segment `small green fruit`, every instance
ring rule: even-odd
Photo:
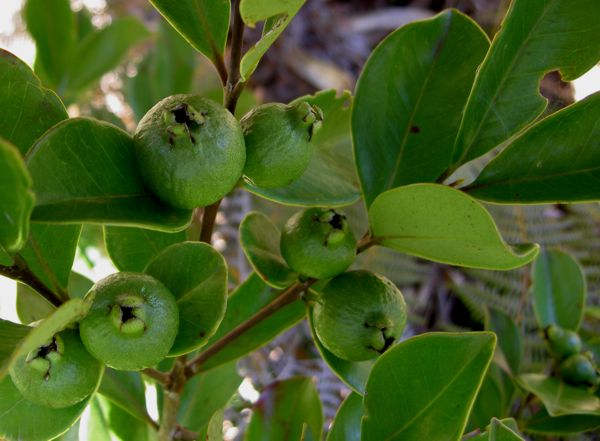
[[[139,124],[134,137],[135,149],[138,165],[144,182],[155,195],[172,206],[188,209],[210,205],[223,197],[232,190],[240,179],[246,158],[243,135],[239,123],[231,113],[221,106],[207,99],[191,95],[174,95],[159,102],[143,117]]]
[[[320,279],[327,279],[343,272],[353,263],[356,255],[356,240],[344,215],[338,213],[332,209],[316,208],[309,208],[294,215],[288,220],[281,234],[280,249],[285,260],[293,270],[305,276]]]
[[[576,332],[562,328],[556,325],[551,325],[546,328],[545,333],[551,354],[558,359],[564,359],[574,354],[581,352],[582,348],[582,343],[580,338]]]
[[[18,359],[10,368],[10,375],[13,382],[24,398],[34,403],[53,408],[61,408],[71,406],[83,400],[93,393],[99,381],[103,371],[103,366],[87,352],[76,330],[67,329],[57,334],[43,345],[28,354]]]
[[[305,102],[301,101],[287,106],[276,102],[258,106],[242,118],[241,123],[245,139],[247,158],[244,170],[244,177],[253,185],[263,188],[273,188],[286,186],[299,178],[304,172],[308,166],[312,155],[313,147],[311,141],[313,136],[320,127],[322,120],[322,114],[320,109]]]
[[[111,367],[121,370],[139,370],[155,365],[165,358],[172,346],[178,331],[179,313],[175,299],[169,290],[160,282],[148,275],[129,273],[119,273],[107,277],[95,284],[86,297],[93,302],[88,314],[80,323],[81,339],[90,353],[99,360]]]
[[[401,336],[407,321],[406,305],[402,293],[390,280],[370,272],[360,270],[345,273],[330,280],[322,290],[320,298],[315,305],[313,311],[314,326],[318,338],[327,349],[339,358],[351,361],[362,361],[376,357],[386,351]]]
[[[589,385],[596,385],[599,383],[600,377],[594,365],[593,361],[589,358],[582,354],[576,354],[570,356],[560,364],[559,370],[561,377],[567,382],[576,385],[586,384]]]

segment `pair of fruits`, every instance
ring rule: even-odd
[[[582,342],[579,336],[576,332],[562,328],[556,325],[550,325],[545,330],[545,335],[548,345],[549,351],[559,363],[559,375],[567,382],[576,385],[581,385],[596,386],[600,384],[600,374],[597,369],[592,354],[588,352],[582,352]]]
[[[149,189],[160,199],[173,206],[186,209],[207,206],[219,200],[232,190],[243,174],[248,181],[257,186],[267,188],[285,186],[300,177],[308,166],[312,150],[311,140],[322,119],[321,110],[305,102],[288,105],[273,103],[259,106],[238,122],[231,113],[211,100],[192,95],[175,95],[158,102],[140,121],[134,137],[135,152],[142,178]]]
[[[356,254],[356,241],[345,216],[331,209],[310,208],[297,213],[288,220],[282,232],[280,246],[282,255],[290,267],[303,276],[318,279],[330,279],[320,292],[313,309],[313,320],[317,336],[325,348],[338,357],[350,361],[362,361],[376,357],[388,349],[401,335],[406,324],[406,306],[400,290],[388,279],[367,271],[352,271],[344,273],[354,261]]]
[[[10,368],[10,374],[14,384],[28,401],[53,408],[60,408],[74,405],[93,393],[99,382],[105,365],[122,370],[138,370],[157,364],[167,355],[177,335],[179,319],[179,311],[174,297],[166,287],[150,276],[130,273],[119,273],[108,277],[97,283],[85,297],[92,302],[88,315],[79,323],[79,332],[74,329],[65,329],[33,351],[17,360]]]

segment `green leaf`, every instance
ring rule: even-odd
[[[252,351],[270,342],[273,338],[300,321],[305,315],[305,305],[300,299],[284,307],[239,336],[217,353],[208,359],[200,368],[203,372],[228,362],[242,357]],[[256,274],[252,273],[245,282],[241,285],[229,296],[225,316],[215,335],[210,340],[205,350],[210,348],[213,343],[227,334],[240,324],[247,320],[275,299],[281,293],[272,289]]]
[[[167,233],[138,228],[118,227],[104,227],[104,233],[105,245],[108,253],[112,261],[120,271],[142,272],[151,260],[163,250],[169,246],[186,240],[186,233],[183,231],[176,233]]]
[[[30,402],[23,398],[11,380],[10,376],[6,376],[0,383],[0,427],[0,437],[4,437],[9,441],[45,441],[56,437],[69,429],[80,416],[87,405],[92,395],[81,402],[69,407],[54,409]]]
[[[12,266],[14,262],[13,258],[0,246],[0,265],[8,266]]]
[[[202,53],[215,63],[222,58],[225,48],[229,28],[230,6],[230,0],[179,0],[175,2],[168,0],[149,0],[153,5],[165,18],[194,48]]]
[[[575,387],[568,385],[556,378],[547,376],[542,374],[525,374],[518,377],[518,382],[523,388],[540,398],[550,416],[554,417],[559,416],[573,414],[583,414],[600,416],[600,398],[594,395],[585,389]]]
[[[403,185],[419,182],[434,182],[452,162],[452,147],[459,128],[462,112],[468,97],[477,68],[483,59],[490,43],[480,27],[470,18],[455,10],[448,10],[429,20],[419,21],[402,27],[391,34],[374,50],[364,68],[356,88],[356,97],[352,115],[352,125],[355,158],[367,207],[382,192]]]
[[[246,184],[245,188],[259,196],[285,205],[316,206],[328,206],[333,207],[351,205],[361,197],[352,154],[352,146],[350,126],[350,113],[352,98],[349,92],[344,92],[338,96],[336,90],[325,90],[311,96],[302,97],[294,101],[305,101],[320,108],[323,113],[323,125],[316,133],[311,141],[314,147],[313,156],[306,171],[299,179],[284,187],[272,189],[263,189]]]
[[[362,396],[353,392],[345,399],[338,410],[330,430],[327,437],[327,441],[361,441],[361,421],[364,412],[363,409]]]
[[[148,422],[150,418],[147,413],[145,395],[145,387],[142,378],[138,372],[118,371],[106,367],[98,392],[113,403],[141,421]]]
[[[495,357],[497,358],[500,365],[508,372],[515,376],[519,374],[523,350],[520,332],[517,326],[510,316],[501,310],[493,307],[488,307],[485,311],[485,329],[493,332],[497,335],[498,341]]]
[[[485,60],[479,70],[467,104],[454,150],[453,161],[456,166],[482,155],[498,145],[536,119],[546,109],[547,101],[538,91],[541,78],[550,71],[559,70],[564,81],[574,80],[590,69],[600,58],[600,48],[596,43],[600,38],[600,10],[596,0],[514,0]]]
[[[83,299],[87,293],[92,287],[95,283],[81,274],[72,271],[69,278],[68,291],[70,298],[78,298]]]
[[[49,288],[55,292],[67,292],[72,267],[82,226],[76,225],[53,225],[34,223],[30,227],[30,234],[25,247],[21,249],[20,254],[26,262],[31,271]]]
[[[514,387],[512,382],[505,372],[500,369],[497,364],[492,363],[487,372],[470,413],[466,431],[469,432],[479,428],[483,428],[488,425],[492,417],[500,417],[508,415],[510,410],[514,393]]]
[[[505,425],[499,420],[493,417],[492,420],[489,436],[489,441],[525,441],[521,436]]]
[[[9,252],[15,252],[22,248],[29,234],[29,221],[35,201],[35,195],[31,190],[33,183],[18,149],[10,143],[0,138],[0,217],[2,221],[0,225],[0,246]]]
[[[463,437],[461,441],[489,441],[491,434],[490,434],[493,421],[496,418],[492,418],[492,423],[488,424],[484,432],[480,433],[481,434],[475,436],[471,436],[468,434]],[[518,427],[516,421],[512,418],[506,418],[499,420],[499,423],[508,429],[516,433],[518,431]]]
[[[600,173],[600,98],[600,93],[591,96],[550,116],[532,127],[512,142],[504,151],[488,164],[474,182],[463,189],[476,198],[497,203],[535,203],[558,202],[579,202],[600,200],[600,192],[597,185]]]
[[[375,359],[358,362],[344,360],[337,357],[324,347],[317,336],[314,326],[313,319],[313,311],[311,307],[308,312],[309,324],[313,341],[321,356],[333,372],[349,387],[357,394],[364,395],[366,388],[368,377],[376,360]]]
[[[19,320],[22,323],[29,324],[47,317],[56,309],[54,305],[49,302],[38,293],[27,285],[21,283],[17,283],[16,304],[16,309]]]
[[[71,58],[76,39],[76,17],[71,9],[69,0],[54,0],[49,8],[47,0],[27,0],[24,6],[23,14],[27,29],[35,41],[36,47],[36,67],[39,66],[50,83],[48,85],[55,89],[60,85],[66,68],[73,62]]]
[[[199,431],[207,427],[213,415],[221,409],[225,407],[231,398],[236,392],[241,383],[242,379],[237,372],[237,362],[231,362],[216,369],[194,376],[186,385],[181,397],[181,403],[178,413],[178,422],[188,429],[195,431]]]
[[[262,392],[259,400],[253,408],[252,417],[246,432],[246,441],[282,441],[321,440],[323,417],[319,396],[312,379],[305,377],[295,377],[286,380],[273,383],[265,388]]]
[[[89,87],[93,86],[102,76],[115,68],[121,63],[131,48],[138,44],[150,35],[142,22],[135,17],[122,17],[115,20],[108,26],[87,36],[76,48],[74,58],[75,62],[70,63],[66,73],[65,86],[61,93],[72,99]]]
[[[128,413],[124,411],[118,406],[100,396],[96,396],[92,401],[90,407],[90,413],[85,436],[85,441],[104,441],[108,440],[115,441],[147,441],[156,439],[156,435],[149,425],[134,418]]]
[[[413,184],[384,192],[374,201],[369,210],[369,218],[374,238],[378,244],[412,255],[443,263],[475,268],[506,270],[522,266],[534,259],[538,252],[538,246],[534,244],[521,245],[513,249],[504,242],[492,218],[482,205],[462,192],[446,186],[434,184]]]
[[[281,233],[277,227],[273,224],[267,216],[259,212],[249,212],[240,224],[240,243],[244,252],[250,263],[258,275],[268,284],[276,288],[284,288],[289,286],[297,280],[298,274],[290,269],[281,255],[279,243]]]
[[[133,140],[127,133],[109,124],[86,118],[73,118],[57,125],[40,138],[28,154],[27,164],[34,182],[34,189],[37,199],[32,220],[42,222],[77,223],[84,222],[143,227],[166,231],[176,231],[185,228],[191,219],[192,211],[172,208],[161,203],[145,190],[138,172],[133,149]]]
[[[600,416],[594,415],[566,415],[555,417],[550,416],[546,410],[543,408],[531,417],[526,423],[524,430],[529,433],[560,436],[563,435],[577,434],[583,432],[591,431],[600,429]]]
[[[7,374],[10,363],[13,359],[12,355],[29,332],[31,328],[27,326],[0,319],[0,380]]]
[[[196,242],[186,242],[168,247],[154,258],[144,271],[159,280],[169,289],[176,299],[179,310],[179,331],[169,355],[173,356],[188,353],[204,345],[216,331],[224,316],[227,302],[227,266],[223,257],[208,244]]]
[[[362,424],[362,440],[443,441],[459,440],[466,424],[468,415],[493,354],[495,342],[494,334],[486,332],[474,333],[430,333],[411,338],[390,349],[378,359],[369,377],[364,403],[366,411]]]
[[[542,250],[532,269],[532,286],[534,311],[539,327],[543,329],[552,324],[575,331],[579,328],[582,319],[586,296],[586,281],[582,268],[572,256],[560,250]]]
[[[244,14],[254,20],[265,20],[262,32],[261,39],[256,43],[246,52],[242,58],[240,66],[241,81],[245,81],[250,77],[257,67],[262,57],[281,34],[293,19],[305,2],[305,0],[260,0],[257,4],[256,0],[241,0],[240,9],[240,13]],[[252,5],[256,2],[256,7]]]
[[[59,98],[51,91],[42,87],[40,81],[26,64],[8,51],[0,49],[0,82],[1,86],[0,101],[0,136],[15,145],[22,154],[26,153],[37,138],[43,134],[46,130],[58,122],[68,118],[67,112]]]

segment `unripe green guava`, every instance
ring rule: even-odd
[[[171,292],[159,281],[148,275],[122,272],[109,276],[95,284],[86,296],[92,303],[90,310],[85,318],[80,323],[80,333],[83,343],[92,355],[110,367],[120,370],[140,370],[155,365],[165,358],[172,346],[178,331],[179,321],[179,313],[176,301]]]
[[[195,95],[174,95],[164,99],[149,110],[139,123],[134,138],[135,152],[140,173],[145,184],[158,198],[173,206],[188,209],[210,205],[223,197],[232,190],[241,177],[246,157],[243,135],[239,123],[231,113],[213,101]]]
[[[596,385],[600,382],[600,377],[592,360],[583,354],[574,354],[564,360],[559,367],[559,372],[562,378],[567,382],[576,385],[586,384],[587,385]]]
[[[322,113],[320,109],[305,102],[301,101],[293,104],[287,105],[279,103],[269,103],[257,107],[244,116],[241,122],[245,140],[247,157],[244,172],[245,179],[253,185],[263,188],[273,188],[286,186],[299,178],[307,168],[311,159],[313,148],[311,141],[313,136],[320,127],[322,120]]]
[[[104,368],[102,364],[88,353],[82,342],[76,330],[66,329],[57,334],[44,344],[28,354],[19,358],[11,367],[9,372],[13,382],[24,398],[34,403],[53,408],[61,408],[71,406],[83,400],[93,393],[98,384]]]
[[[406,305],[402,293],[391,281],[384,277],[368,271],[361,270],[344,273],[330,280],[323,288],[313,310],[314,329],[321,343],[331,352],[339,358],[350,361],[361,361],[371,359],[381,354],[391,347],[401,336],[407,321]]]
[[[320,279],[327,279],[343,272],[353,263],[356,255],[356,241],[354,235],[349,226],[345,216],[332,209],[318,208],[310,208],[296,213],[287,221],[281,234],[280,247],[282,255],[290,268],[304,276]]]
[[[581,352],[582,348],[582,343],[580,337],[576,332],[562,328],[556,325],[551,325],[546,328],[545,333],[551,354],[558,359],[564,359],[574,354]]]

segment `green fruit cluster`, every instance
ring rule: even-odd
[[[549,351],[559,364],[558,370],[561,377],[566,382],[576,385],[581,385],[596,386],[600,384],[600,373],[594,361],[592,354],[588,352],[582,352],[583,347],[581,339],[577,333],[571,330],[565,329],[555,325],[550,325],[544,331]]]
[[[318,208],[310,208],[294,214],[287,222],[282,232],[280,242],[280,249],[283,257],[289,266],[295,271],[304,276],[319,279],[327,279],[343,272],[350,267],[356,257],[356,240],[345,216],[332,209]]]
[[[400,338],[405,327],[407,319],[406,305],[402,293],[391,281],[384,277],[368,271],[361,270],[347,272],[332,279],[323,287],[313,309],[313,317],[314,327],[318,338],[325,348],[338,357],[350,361],[361,361],[374,358],[386,351]]]

